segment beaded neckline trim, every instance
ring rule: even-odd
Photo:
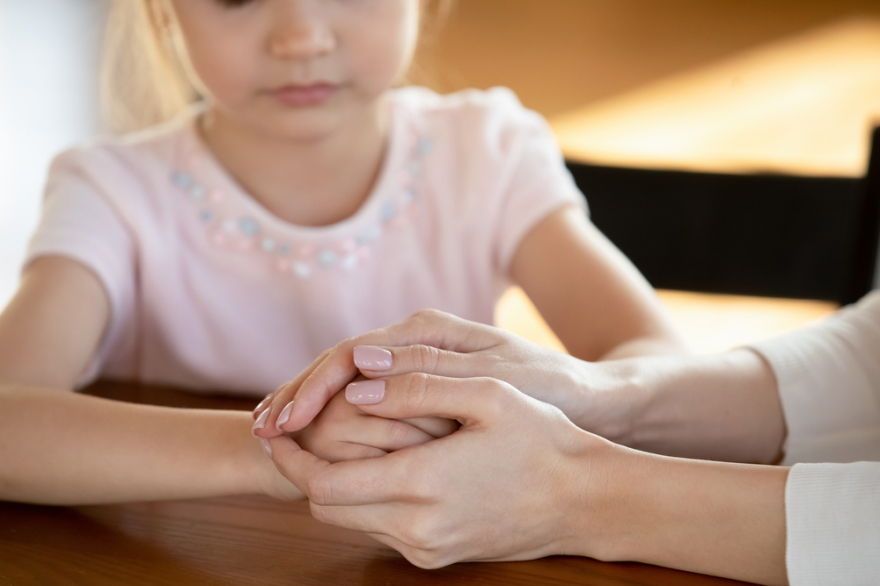
[[[328,270],[351,270],[369,260],[372,249],[384,235],[403,226],[417,214],[416,202],[424,189],[424,161],[433,149],[433,140],[423,137],[411,150],[397,193],[379,206],[377,217],[364,229],[352,237],[321,242],[295,243],[275,234],[250,215],[238,213],[234,210],[224,190],[198,178],[197,173],[204,156],[201,152],[189,155],[186,167],[173,170],[170,179],[173,186],[193,204],[198,221],[204,225],[210,242],[219,249],[237,252],[255,252],[260,254],[281,273],[290,274],[301,279],[308,279]]]

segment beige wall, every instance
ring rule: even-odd
[[[880,14],[880,0],[458,0],[453,15],[435,43],[426,69],[434,72],[431,85],[444,92],[465,87],[509,86],[515,90],[526,105],[551,116],[616,94],[737,52],[854,14]]]

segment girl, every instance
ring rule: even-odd
[[[301,493],[283,482],[247,436],[242,414],[176,411],[119,404],[48,390],[75,388],[101,376],[204,389],[264,395],[340,340],[396,321],[429,306],[488,323],[498,294],[512,281],[521,284],[573,356],[591,361],[683,349],[641,275],[587,222],[581,197],[566,170],[545,122],[520,106],[510,91],[468,92],[442,97],[420,88],[393,89],[409,68],[424,6],[415,0],[119,0],[117,15],[141,16],[142,28],[110,28],[127,41],[145,36],[165,51],[165,71],[184,75],[200,98],[163,124],[123,138],[98,141],[59,155],[50,169],[42,219],[30,246],[20,289],[0,318],[0,379],[11,383],[3,389],[1,498],[63,503],[188,496],[259,491],[295,499]],[[438,422],[406,423],[362,416],[342,399],[296,437],[305,447],[333,460],[381,454],[449,431]]]

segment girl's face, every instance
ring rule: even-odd
[[[378,111],[379,98],[407,71],[416,43],[419,20],[419,0],[166,0],[167,19],[178,26],[193,70],[204,91],[211,96],[217,114],[256,131],[279,137],[306,140],[320,139],[347,124]]]

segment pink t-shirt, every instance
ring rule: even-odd
[[[321,352],[344,339],[398,321],[423,308],[440,309],[474,321],[491,323],[496,299],[509,284],[508,267],[521,240],[536,223],[563,204],[586,205],[565,167],[547,123],[538,115],[523,108],[510,90],[496,89],[441,96],[421,88],[406,88],[390,93],[392,120],[389,147],[378,181],[362,208],[343,222],[323,227],[302,227],[279,220],[243,191],[207,151],[194,130],[197,109],[165,125],[123,139],[105,139],[64,152],[56,158],[50,169],[40,224],[30,244],[26,262],[42,255],[57,254],[72,258],[94,271],[108,292],[113,312],[98,352],[79,384],[104,376],[200,389],[265,394],[295,376]]]

